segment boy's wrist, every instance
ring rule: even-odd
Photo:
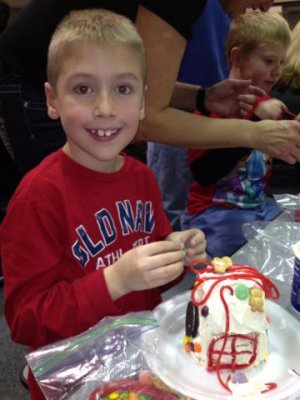
[[[126,292],[125,287],[120,281],[120,277],[116,270],[114,263],[113,265],[109,266],[104,269],[104,275],[107,287],[111,297],[113,301],[114,301],[127,294],[127,290]]]

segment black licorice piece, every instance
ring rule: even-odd
[[[198,308],[191,302],[193,301],[189,301],[187,306],[186,315],[186,336],[196,337],[198,331],[199,321]]]

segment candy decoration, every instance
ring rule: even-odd
[[[195,352],[200,353],[202,351],[202,347],[200,343],[194,343],[194,350]]]
[[[116,391],[109,394],[103,397],[101,397],[98,399],[105,400],[151,400],[152,398],[151,396],[142,394],[139,394],[135,392],[129,391],[125,391],[119,390],[121,391]]]
[[[201,314],[203,317],[207,317],[209,314],[209,310],[208,306],[204,306],[201,310]]]
[[[230,258],[228,257],[224,257],[220,258],[216,257],[212,259],[211,263],[214,267],[215,273],[222,274],[224,274],[228,268],[229,269],[232,265],[232,262]]]
[[[190,301],[187,306],[186,317],[186,336],[190,336],[195,337],[197,334],[199,323],[199,319],[198,310],[196,306]]]
[[[243,284],[238,284],[235,288],[235,294],[238,299],[243,300],[247,299],[249,296],[249,290],[247,286]]]
[[[191,337],[185,336],[183,341],[184,345],[184,348],[186,352],[188,352],[192,351],[192,344],[190,340],[190,338]]]
[[[249,304],[251,308],[251,311],[256,311],[263,312],[264,305],[264,301],[262,291],[262,289],[258,287],[254,286],[249,289],[250,294],[249,303]]]
[[[165,384],[164,389],[158,388],[156,384],[154,384],[154,379],[159,380],[156,376],[149,374],[148,384],[144,377],[141,382],[137,380],[133,379],[127,379],[104,383],[98,387],[89,395],[88,400],[184,400],[181,396],[176,393],[172,392]]]
[[[248,381],[247,377],[246,376],[243,372],[239,371],[238,371],[234,373],[231,379],[232,383],[236,384],[237,383],[241,384],[243,383],[247,383]]]

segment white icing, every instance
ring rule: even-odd
[[[248,397],[257,396],[261,394],[261,392],[267,389],[267,386],[260,381],[258,377],[257,379],[253,379],[248,381],[249,382],[241,383],[234,383],[230,380],[229,379],[228,386],[231,391],[233,396],[239,396]]]

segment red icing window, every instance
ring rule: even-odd
[[[256,335],[252,335],[254,336],[239,334],[233,334],[228,336],[224,335],[211,340],[208,350],[208,370],[213,371],[219,369],[229,369],[233,371],[237,369],[241,369],[252,365],[256,358],[257,354],[258,339]],[[224,341],[226,341],[224,350],[222,349],[224,345]]]

